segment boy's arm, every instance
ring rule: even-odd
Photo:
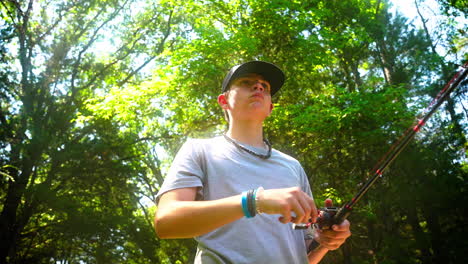
[[[244,216],[241,203],[241,194],[217,200],[201,201],[195,201],[197,187],[192,188],[184,188],[172,190],[165,193],[160,198],[154,222],[156,231],[159,237],[164,238],[189,238],[202,235],[222,226],[237,220]],[[315,219],[317,216],[317,211],[313,199],[296,187],[291,188],[279,189],[273,189],[265,190],[258,194],[258,205],[264,213],[273,214],[281,214],[279,221],[283,223],[307,223],[310,218]]]
[[[230,197],[217,200],[207,201],[195,201],[197,187],[191,188],[184,188],[172,190],[162,195],[159,201],[154,223],[157,234],[161,238],[190,238],[201,235],[234,221],[243,217],[243,211],[240,203],[241,199],[240,195]]]
[[[327,248],[320,246],[319,245],[316,249],[308,253],[308,258],[309,264],[314,264],[319,263],[328,252],[329,251]],[[307,245],[307,248],[311,242],[311,240],[310,239],[306,245]]]

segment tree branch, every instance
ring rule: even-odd
[[[16,28],[18,25],[19,24],[15,23],[15,17],[13,13],[14,12],[11,12],[9,7],[7,6],[6,5],[4,1],[0,1],[0,2],[7,12],[8,15],[12,21],[13,24]],[[17,2],[15,1],[9,1],[12,2]],[[17,8],[16,8],[17,10],[19,9]],[[19,11],[21,11],[20,9]]]
[[[53,29],[57,27],[60,22],[62,21],[64,16],[63,14],[64,10],[66,14],[67,14],[71,13],[69,12],[74,6],[75,5],[71,5],[61,10],[60,11],[59,16],[55,22],[51,25],[40,35],[39,36],[34,43],[38,43],[42,41]]]
[[[76,93],[75,88],[75,80],[78,70],[79,65],[81,64],[81,60],[83,55],[91,46],[97,39],[98,34],[101,29],[117,16],[117,15],[124,7],[128,2],[130,0],[128,0],[112,13],[107,20],[104,21],[99,27],[95,29],[90,39],[86,45],[80,51],[78,55],[78,58],[75,63],[73,69],[71,81],[72,98],[73,98],[75,93]],[[100,10],[100,12],[90,21],[94,21],[104,10],[104,8]],[[86,29],[82,29],[84,33],[85,31],[91,23],[88,23]]]
[[[141,65],[135,70],[130,73],[123,81],[119,82],[118,86],[121,86],[126,83],[138,72],[142,69],[155,58],[160,54],[163,52],[165,43],[170,34],[171,30],[171,26],[172,16],[174,11],[172,9],[167,20],[167,27],[164,36],[159,45],[156,53],[157,54],[152,56],[148,59]]]
[[[153,227],[153,220],[152,222],[153,217],[150,215],[146,209],[146,207],[141,204],[140,200],[139,199],[138,203],[143,212],[145,216],[145,219],[148,225],[152,231],[154,236],[156,236],[156,232],[154,228]]]
[[[431,49],[434,54],[437,54],[436,49],[431,38],[430,33],[428,29],[426,24],[427,20],[425,19],[420,11],[419,5],[418,4],[418,0],[414,0],[414,1],[416,8],[418,14],[420,18],[423,25],[424,31],[428,40],[429,40]]]

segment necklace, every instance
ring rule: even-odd
[[[244,151],[250,154],[263,159],[267,159],[271,156],[271,152],[272,148],[270,143],[267,139],[263,139],[264,143],[267,145],[268,149],[268,151],[266,155],[260,154],[253,151],[243,146],[235,141],[225,134],[224,135],[225,139],[234,145],[239,149]]]

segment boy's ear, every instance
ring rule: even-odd
[[[270,105],[270,110],[267,116],[270,116],[274,108],[274,106],[272,102]]]
[[[218,103],[221,107],[221,108],[226,110],[227,108],[228,110],[228,104],[227,99],[225,94],[220,94],[218,97]]]

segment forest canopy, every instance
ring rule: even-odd
[[[465,1],[419,0],[408,2],[416,11],[414,18],[405,17],[387,0],[306,0],[302,1],[262,0],[112,0],[34,1],[0,0],[0,187],[0,263],[192,263],[196,246],[193,240],[160,240],[155,233],[152,220],[157,209],[155,198],[169,165],[183,142],[189,138],[209,137],[222,134],[226,127],[222,112],[216,102],[224,75],[233,65],[252,60],[270,61],[282,68],[287,77],[284,87],[274,98],[275,110],[265,125],[265,134],[276,148],[298,159],[308,175],[317,205],[331,197],[338,206],[349,200],[368,178],[372,168],[468,59],[467,9]],[[467,83],[465,79],[350,215],[353,234],[342,248],[327,255],[322,263],[466,263],[468,191],[467,132]]]

